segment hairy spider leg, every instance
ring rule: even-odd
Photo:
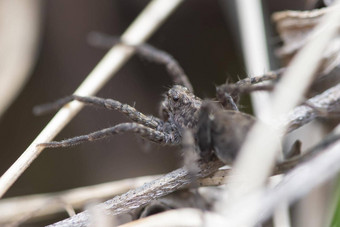
[[[140,55],[146,58],[147,60],[152,61],[159,64],[164,64],[166,67],[175,84],[181,85],[185,87],[187,87],[190,92],[193,92],[193,87],[188,77],[185,73],[183,69],[175,58],[168,53],[159,49],[156,48],[148,44],[144,44],[136,47],[136,52]]]
[[[284,67],[276,70],[267,72],[262,75],[258,76],[251,77],[243,79],[237,82],[235,85],[240,86],[238,87],[244,86],[246,87],[252,85],[266,81],[272,80],[276,80],[280,79],[282,75],[286,70],[286,68]]]
[[[193,92],[193,87],[188,77],[185,73],[183,69],[180,65],[176,59],[168,53],[153,46],[149,44],[131,45],[125,43],[118,38],[95,32],[90,34],[89,40],[91,44],[98,46],[111,47],[116,44],[120,44],[128,46],[135,48],[136,54],[152,62],[164,65],[172,78],[175,84],[180,85],[187,87],[189,91]]]
[[[82,96],[73,95],[60,99],[52,103],[45,104],[37,106],[33,109],[33,112],[38,115],[60,108],[71,101],[76,100],[85,104],[90,105],[101,107],[111,110],[116,110],[124,114],[133,121],[154,129],[159,128],[164,123],[161,119],[151,116],[147,116],[138,111],[133,107],[126,104],[122,104],[121,102],[111,99],[107,99],[95,97],[88,97]]]
[[[270,84],[262,85],[247,85],[239,86],[236,84],[223,84],[225,85],[218,86],[216,89],[216,96],[219,101],[223,106],[225,109],[236,110],[234,111],[239,111],[237,104],[238,103],[240,98],[239,94],[250,93],[256,91],[269,91],[273,90],[274,86],[274,85]]]
[[[108,128],[103,129],[92,133],[71,138],[60,141],[53,141],[36,145],[49,148],[64,147],[68,147],[80,144],[85,142],[103,139],[110,136],[127,132],[131,132],[136,134],[144,138],[159,144],[172,144],[174,145],[179,143],[171,133],[167,133],[157,130],[148,127],[141,124],[135,123],[122,123],[115,126]]]
[[[221,103],[224,107],[226,109],[238,110],[237,108],[237,104],[239,101],[241,93],[250,93],[256,91],[271,91],[275,86],[272,84],[255,85],[255,84],[271,80],[278,80],[282,75],[285,72],[286,68],[281,68],[274,71],[270,71],[260,76],[248,78],[241,80],[234,84],[230,84],[226,83],[217,87],[216,90],[216,97]]]
[[[216,89],[216,97],[225,109],[236,110],[234,111],[239,111],[239,110],[236,103],[233,98],[228,92],[221,90],[220,86],[219,88],[218,86]],[[237,101],[238,103],[238,100]]]

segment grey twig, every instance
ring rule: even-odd
[[[284,117],[283,124],[289,124],[288,133],[308,123],[313,120],[317,117],[321,117],[325,114],[319,111],[322,109],[327,113],[338,112],[340,105],[340,84],[339,84],[327,90],[320,94],[313,97],[306,101],[309,105],[301,105],[297,107],[290,111],[288,115]],[[311,107],[314,106],[315,108]]]
[[[170,193],[191,183],[194,176],[185,169],[187,168],[181,168],[169,173],[162,177],[149,183],[144,184],[142,187],[130,191],[120,196],[117,196],[99,205],[98,205],[106,210],[109,215],[114,215],[128,212],[133,209],[137,208],[146,204],[153,200],[166,195]],[[84,211],[74,216],[59,222],[55,223],[49,226],[56,226],[60,227],[67,226],[73,226],[77,227],[86,226],[89,222],[89,211]],[[197,177],[200,178],[205,177],[213,173],[220,167],[224,164],[220,161],[216,160],[208,163],[199,163],[200,172],[198,172]]]

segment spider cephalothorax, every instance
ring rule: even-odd
[[[192,93],[185,87],[179,85],[175,85],[165,94],[165,98],[161,105],[161,113],[163,113],[163,119],[174,124],[182,130],[185,128],[191,129],[197,124],[199,111],[201,107],[202,101],[201,99],[197,97]]]

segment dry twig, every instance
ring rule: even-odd
[[[239,21],[239,26],[241,34],[242,48],[243,53],[248,75],[252,77],[253,74],[258,75],[264,71],[270,71],[270,66],[268,52],[267,41],[265,35],[266,34],[262,9],[261,1],[255,1],[239,0],[235,2],[236,6],[237,14]],[[267,107],[270,103],[269,94],[261,92],[252,94],[252,98],[253,108],[255,112],[256,117],[262,118],[263,112]]]
[[[108,215],[114,215],[128,212],[133,209],[137,208],[148,203],[153,200],[166,195],[170,193],[191,183],[192,181],[193,175],[186,170],[186,168],[181,168],[169,173],[162,177],[152,182],[145,184],[141,187],[130,191],[120,196],[117,196],[110,200],[98,205],[106,210]],[[50,226],[83,226],[88,224],[89,218],[89,211],[84,211],[72,217],[59,222]],[[208,163],[199,163],[200,172],[196,175],[200,178],[210,175],[224,164],[220,161],[216,160]]]

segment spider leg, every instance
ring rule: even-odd
[[[89,39],[90,43],[98,46],[111,47],[116,44],[121,44],[133,47],[138,55],[148,60],[156,63],[165,65],[166,68],[173,80],[175,84],[181,85],[187,87],[189,91],[193,92],[193,88],[188,78],[183,69],[177,61],[168,53],[148,44],[141,44],[136,46],[123,43],[119,38],[112,37],[98,32],[90,34]]]
[[[36,145],[48,148],[64,147],[68,147],[80,144],[85,142],[103,139],[110,136],[127,132],[131,132],[143,137],[144,138],[159,144],[172,144],[174,145],[180,142],[176,140],[174,135],[162,132],[145,126],[141,124],[133,123],[122,123],[115,126],[90,133],[90,134],[78,136],[60,141],[53,141]]]
[[[274,85],[270,84],[260,85],[244,85],[240,86],[236,84],[224,84],[222,85],[217,87],[216,90],[216,98],[218,99],[225,109],[229,109],[238,111],[237,103],[238,103],[240,98],[240,94],[249,93],[256,91],[269,91],[273,90],[274,86]]]
[[[189,91],[193,92],[193,87],[190,82],[182,67],[180,65],[176,59],[168,53],[159,49],[156,48],[148,44],[144,44],[136,47],[136,53],[137,53],[147,59],[147,60],[152,61],[156,63],[165,65],[166,68],[173,80],[175,84],[181,85],[186,87],[190,90]]]
[[[95,97],[88,97],[82,96],[72,95],[67,97],[60,99],[52,103],[46,104],[39,106],[34,107],[33,112],[38,115],[43,114],[52,110],[58,109],[71,101],[76,100],[85,104],[90,105],[101,107],[111,110],[116,110],[124,114],[133,121],[154,129],[163,124],[162,120],[152,116],[147,116],[138,111],[133,107],[126,104],[122,104],[121,102],[111,99],[106,99]]]
[[[216,97],[225,109],[229,109],[237,111],[239,111],[239,110],[236,103],[232,97],[228,92],[223,90],[219,87],[218,87],[216,91]],[[237,101],[238,103],[238,98]]]
[[[276,70],[267,72],[263,74],[263,75],[246,78],[237,82],[238,83],[234,84],[240,87],[245,87],[259,83],[266,81],[268,81],[279,80],[284,72],[286,71],[286,68],[283,67]]]
[[[267,72],[266,74],[259,76],[248,78],[241,80],[234,84],[230,84],[226,83],[217,87],[216,90],[216,97],[226,109],[238,110],[237,105],[239,101],[241,93],[250,93],[256,91],[271,91],[275,85],[271,84],[261,84],[257,85],[257,84],[265,81],[274,80],[278,80],[281,76],[285,70],[285,68],[280,68],[279,70]]]

